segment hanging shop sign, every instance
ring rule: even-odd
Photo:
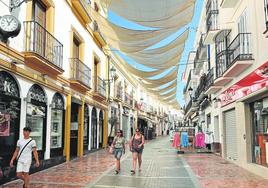
[[[231,103],[239,99],[257,91],[258,91],[263,88],[268,87],[268,62],[267,62],[261,66],[244,78],[223,92],[219,97],[221,101],[221,105],[222,107]]]

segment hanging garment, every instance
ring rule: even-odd
[[[205,143],[207,144],[211,144],[215,141],[214,140],[213,132],[206,132],[205,135]]]
[[[181,146],[184,147],[188,147],[189,143],[188,133],[186,132],[182,132],[181,135]]]
[[[204,148],[206,146],[205,143],[205,134],[200,132],[200,133],[197,134],[195,138],[196,142],[195,140],[195,146],[197,147]]]
[[[174,136],[173,143],[172,142],[172,147],[178,148],[180,145],[180,136],[178,132],[176,132]]]

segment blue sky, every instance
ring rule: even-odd
[[[180,66],[178,74],[178,80],[179,80],[178,84],[177,99],[179,103],[180,103],[182,107],[185,103],[183,99],[183,89],[185,85],[185,83],[181,81],[182,75],[184,71],[186,66],[185,65],[186,62],[188,57],[189,52],[193,50],[193,46],[195,38],[196,30],[192,29],[197,27],[199,22],[201,11],[203,3],[203,0],[196,0],[196,4],[194,16],[192,22],[172,35],[155,45],[149,48],[154,48],[162,46],[167,44],[173,40],[181,34],[185,29],[189,27],[190,28],[190,32],[189,37],[186,43],[185,48],[180,61],[178,64],[184,64]],[[142,30],[153,29],[151,28],[147,28],[126,20],[122,18],[111,12],[109,12],[109,20],[114,23],[123,27],[136,30]],[[126,60],[129,64],[141,70],[148,71],[153,70],[149,68],[142,65],[138,64],[134,61],[123,54],[119,52],[122,58]],[[163,73],[164,75],[167,71]]]

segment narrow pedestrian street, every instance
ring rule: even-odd
[[[145,146],[143,158],[142,172],[132,176],[130,173],[132,162],[131,154],[129,152],[123,157],[122,161],[121,172],[117,175],[114,174],[114,157],[105,150],[101,150],[87,155],[80,159],[77,159],[49,169],[31,175],[31,188],[78,188],[82,187],[105,188],[182,188],[193,188],[197,187],[208,188],[253,188],[266,188],[268,184],[268,180],[263,179],[213,154],[199,154],[192,152],[187,152],[182,155],[178,155],[175,149],[172,148],[168,137],[160,137],[152,141],[149,141]],[[14,188],[22,186],[22,181],[17,180],[1,186],[4,188]]]

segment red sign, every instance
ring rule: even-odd
[[[224,106],[233,102],[239,99],[268,86],[268,62],[267,62],[261,66],[253,72],[223,92],[219,97],[221,101],[221,106]]]

